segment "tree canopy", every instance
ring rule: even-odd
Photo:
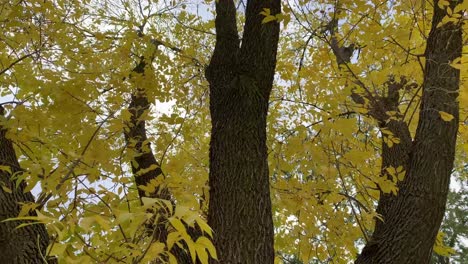
[[[468,1],[427,0],[394,1],[368,0],[239,0],[93,0],[75,1],[53,0],[0,1],[0,221],[0,240],[0,254],[10,263],[20,263],[19,256],[7,257],[12,241],[28,228],[47,228],[48,238],[27,234],[38,241],[28,246],[40,248],[33,263],[217,263],[253,263],[260,258],[265,263],[370,263],[385,255],[379,246],[399,244],[386,238],[399,237],[406,254],[430,258],[432,250],[421,252],[415,233],[421,229],[440,263],[462,263],[466,252],[466,196],[468,141],[468,34]],[[444,224],[440,230],[450,178],[454,191],[449,194]],[[389,258],[386,263],[404,263]]]

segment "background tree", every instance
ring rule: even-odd
[[[7,220],[20,216],[38,216],[35,212],[31,210],[35,201],[33,195],[27,189],[26,183],[22,180],[17,183],[12,179],[21,177],[22,170],[18,163],[17,157],[11,141],[6,137],[7,131],[2,124],[0,127],[0,164],[1,168],[0,177],[0,183],[2,190],[0,194],[0,225],[0,261],[7,263],[42,263],[48,260],[46,250],[49,243],[49,237],[44,224],[34,224],[27,221],[19,222]],[[2,123],[6,122],[4,108],[0,104],[0,115]],[[55,260],[49,258],[49,263],[54,263]],[[23,228],[17,228],[18,225],[23,225]]]
[[[146,105],[137,112],[143,116],[134,117],[127,108],[137,87],[144,90],[150,101],[168,101],[172,92],[185,97],[189,84],[200,84],[200,61],[193,57],[191,51],[181,51],[185,48],[196,49],[194,45],[187,46],[159,28],[166,28],[154,21],[176,16],[168,10],[179,9],[178,18],[182,20],[186,13],[187,19],[195,17],[182,10],[182,4],[174,2],[169,4],[140,1],[120,5],[112,1],[86,2],[20,2],[11,4],[13,10],[33,9],[37,16],[44,16],[43,22],[34,33],[42,32],[30,39],[28,33],[7,36],[16,30],[12,27],[5,31],[5,38],[12,39],[5,49],[12,54],[2,53],[4,65],[16,55],[21,59],[3,69],[2,82],[10,85],[2,88],[2,93],[12,97],[12,101],[5,104],[12,116],[9,137],[21,151],[20,164],[26,168],[23,179],[41,192],[37,204],[24,204],[23,209],[42,209],[42,217],[34,219],[47,224],[53,239],[44,255],[58,255],[61,262],[124,262],[158,260],[175,261],[171,248],[188,246],[188,258],[206,260],[209,254],[214,255],[214,249],[208,238],[193,240],[187,233],[186,227],[198,225],[207,234],[211,231],[198,212],[199,200],[189,190],[184,199],[176,191],[177,201],[165,203],[162,199],[146,199],[142,205],[137,193],[144,193],[134,185],[129,164],[137,166],[134,155],[123,136],[125,128],[132,123],[144,122],[152,117]],[[161,137],[156,138],[154,130],[147,133],[147,139],[157,143],[158,149],[153,152],[159,163],[167,164],[167,157],[173,155],[170,149],[182,127],[181,118],[174,113],[173,119],[165,115],[157,119],[162,121],[157,127]],[[146,69],[144,76],[130,73],[142,56],[149,58],[155,52],[155,39],[165,48],[147,69],[157,69],[158,74]],[[155,239],[148,235],[147,224],[156,215],[165,217],[164,226],[171,239]],[[9,50],[19,44],[32,49],[36,40],[46,42],[38,57],[30,56],[20,57],[19,49]],[[174,69],[169,61],[185,64],[186,75],[178,71],[173,79],[166,74]],[[184,104],[185,116],[191,117],[199,105],[194,103]],[[166,182],[177,190],[181,178],[174,177]],[[146,32],[152,37],[140,35],[140,25],[147,25]],[[180,98],[188,102],[201,95],[197,92],[190,98]],[[145,172],[138,168],[140,174],[151,174],[154,166]],[[169,92],[169,84],[180,88]],[[192,182],[204,184],[206,177]],[[147,142],[143,142],[143,151],[147,152]],[[28,28],[28,20],[19,20]],[[179,25],[179,33],[188,32]],[[146,186],[148,193],[157,183],[153,186]],[[172,177],[174,170],[167,169]],[[157,208],[164,208],[164,215]],[[177,51],[179,56],[170,57]],[[166,11],[167,17],[161,18]],[[7,8],[2,10],[9,14]]]
[[[11,137],[12,130],[11,125],[14,121],[5,109],[3,101],[0,105],[0,244],[0,261],[4,263],[45,263],[43,262],[55,263],[55,259],[47,256],[47,250],[50,240],[44,224],[30,221],[38,217],[35,209],[40,208],[31,192],[33,185],[25,180],[27,174],[20,164]],[[29,60],[39,64],[43,58],[43,53],[47,52],[51,42],[46,33],[49,30],[53,30],[54,26],[46,23],[49,18],[61,18],[61,13],[47,12],[40,14],[36,13],[37,9],[33,3],[26,4],[7,2],[2,2],[0,13],[0,50],[0,76],[2,91],[1,95],[5,96],[5,89],[14,89],[13,82],[16,78],[15,72],[19,72],[19,76],[26,71],[20,67],[24,62]],[[24,217],[26,221],[15,221],[11,219],[19,216]],[[23,102],[12,102],[17,103],[16,107],[20,106]],[[39,219],[44,217],[40,214]],[[27,82],[25,79],[20,82]]]
[[[466,244],[464,241],[468,236],[468,231],[466,222],[468,209],[467,208],[467,191],[466,180],[460,179],[462,180],[456,182],[461,185],[459,188],[450,190],[448,195],[446,213],[440,230],[446,235],[443,238],[443,242],[449,248],[444,248],[446,251],[438,254],[434,252],[432,259],[432,263],[442,264],[455,263],[462,263],[468,256],[468,252]]]

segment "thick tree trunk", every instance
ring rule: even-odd
[[[208,221],[214,232],[214,239],[220,263],[240,263],[244,264],[273,263],[274,257],[273,240],[274,236],[269,185],[269,174],[267,160],[266,133],[266,120],[268,109],[268,102],[273,82],[279,33],[279,24],[275,21],[263,24],[261,23],[264,16],[259,13],[267,7],[273,15],[280,13],[280,0],[247,0],[246,16],[242,44],[240,45],[236,23],[236,10],[233,0],[223,0],[216,3],[216,46],[206,73],[210,86],[210,108],[212,123],[210,150],[210,172],[209,176],[210,194]]]
[[[454,156],[459,117],[459,109],[457,100],[459,85],[460,74],[458,70],[450,66],[449,62],[461,56],[462,46],[461,22],[456,24],[450,23],[438,26],[442,19],[446,15],[446,11],[438,7],[438,1],[435,0],[432,27],[427,42],[422,101],[418,126],[415,138],[408,150],[399,151],[388,149],[383,154],[383,165],[402,164],[406,169],[405,179],[398,185],[399,191],[397,196],[383,196],[379,202],[378,210],[383,216],[385,222],[378,222],[371,240],[365,247],[356,262],[357,264],[384,263],[430,263],[432,248],[444,214]],[[440,111],[446,112],[454,117],[451,121],[445,121],[441,118]],[[450,1],[452,9],[460,1]],[[405,135],[403,145],[399,148],[406,148],[407,142]],[[395,133],[397,137],[403,134]],[[407,136],[407,131],[402,133]]]
[[[34,196],[29,192],[24,193],[25,185],[23,181],[17,188],[15,182],[11,180],[11,174],[4,170],[0,170],[0,263],[7,263],[11,264],[22,263],[28,264],[35,263],[45,263],[46,255],[46,250],[49,243],[49,239],[48,234],[44,225],[40,224],[29,225],[21,228],[15,228],[22,222],[14,221],[1,222],[7,219],[17,217],[21,209],[20,203],[34,203]],[[21,173],[21,171],[12,142],[6,136],[6,129],[0,125],[0,166],[6,166],[10,168],[12,173]],[[0,105],[0,118],[3,118],[4,110]],[[29,214],[35,216],[34,211]]]

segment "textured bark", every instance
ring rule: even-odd
[[[434,13],[432,21],[432,27],[427,42],[422,101],[418,126],[415,138],[408,150],[404,149],[400,151],[388,149],[384,157],[384,163],[392,164],[394,162],[406,164],[406,178],[398,185],[399,191],[397,196],[383,196],[379,202],[378,212],[383,214],[384,222],[378,222],[371,240],[365,247],[356,262],[357,264],[372,263],[430,263],[432,248],[444,214],[450,179],[450,175],[453,165],[459,117],[459,109],[457,100],[460,78],[459,70],[451,67],[448,63],[461,55],[462,43],[461,22],[457,24],[451,23],[436,27],[446,14],[445,10],[439,8],[436,0],[434,4]],[[448,122],[441,119],[439,110],[453,115],[454,119]],[[452,10],[454,5],[462,1],[451,1]]]
[[[397,168],[402,166],[404,171],[408,171],[408,163],[410,155],[412,143],[411,135],[407,124],[403,121],[401,112],[398,107],[400,98],[399,93],[400,90],[405,89],[407,83],[404,81],[397,83],[392,80],[390,80],[387,85],[388,94],[383,98],[374,99],[370,113],[378,122],[380,128],[388,130],[394,138],[398,138],[400,142],[390,147],[383,139],[391,140],[388,134],[383,133],[382,148],[382,156],[381,175],[386,177],[392,180],[392,176],[388,173],[387,168]],[[395,198],[395,195],[391,193],[385,193],[381,191],[380,196],[379,203],[376,211],[385,219],[387,217],[387,213]],[[386,113],[386,112],[390,111],[396,112],[395,119],[391,119],[387,121],[389,118]],[[384,222],[380,221],[376,221],[375,229],[378,229]]]
[[[137,186],[147,186],[152,180],[156,180],[161,183],[152,193],[146,193],[138,188],[139,198],[148,197],[162,199],[171,201],[174,207],[176,204],[168,188],[164,184],[165,177],[160,165],[154,155],[147,137],[146,122],[143,115],[150,109],[150,103],[144,90],[138,88],[131,94],[131,101],[128,107],[130,114],[130,121],[124,134],[128,146],[134,152],[133,161],[131,165],[134,178]],[[147,224],[148,232],[153,236],[155,241],[166,243],[168,237],[167,226],[166,210],[162,208],[156,222],[152,222]],[[182,248],[175,244],[170,252],[176,257],[178,263],[185,264],[192,263],[191,257],[188,253],[187,249]],[[189,226],[185,226],[189,235],[195,240],[203,234],[200,230]],[[147,65],[143,58],[133,71],[134,73],[143,75]],[[154,169],[141,173],[141,171],[151,167]],[[160,263],[158,260],[154,263]]]
[[[164,182],[164,176],[162,172],[160,164],[156,160],[151,148],[151,144],[148,140],[146,132],[146,121],[142,118],[145,113],[149,111],[150,105],[144,89],[136,89],[131,96],[131,101],[128,107],[128,111],[130,112],[130,121],[125,132],[125,137],[129,148],[133,150],[134,154],[131,166],[135,181],[137,186],[145,186],[149,184],[151,180],[160,180],[160,182]],[[159,186],[153,193],[147,194],[142,190],[138,189],[139,197],[150,197],[163,199],[167,200],[171,199],[170,193],[165,186]],[[137,74],[143,75],[145,70],[146,64],[143,58],[133,71]],[[138,172],[149,168],[152,166],[155,169],[142,173]]]
[[[279,24],[274,21],[262,25],[263,15],[259,14],[265,8],[269,8],[273,15],[280,13],[280,0],[247,0],[246,15],[242,44],[239,39],[236,24],[236,10],[233,0],[224,0],[216,2],[216,45],[209,65],[206,71],[206,76],[210,85],[210,108],[212,123],[210,150],[210,170],[209,177],[210,195],[208,221],[214,232],[214,240],[220,263],[273,263],[274,258],[273,237],[273,228],[269,184],[269,176],[267,160],[266,133],[266,120],[268,109],[268,102],[273,82],[279,33]]]
[[[0,185],[10,189],[11,193],[0,187],[0,263],[12,263],[10,264],[23,263],[27,264],[36,263],[45,263],[46,250],[49,243],[49,238],[44,224],[36,224],[16,229],[16,227],[22,222],[16,221],[1,222],[7,219],[17,217],[21,209],[20,203],[34,203],[34,196],[29,192],[24,192],[26,185],[23,181],[17,188],[13,180],[12,182],[10,173],[0,170]],[[11,168],[12,173],[21,173],[22,169],[20,168],[12,142],[6,136],[6,129],[0,125],[0,166],[7,166]],[[3,118],[4,110],[0,105],[0,118]],[[35,212],[31,212],[30,216],[36,216]],[[49,263],[55,262],[51,259]]]
[[[384,96],[375,95],[370,93],[360,94],[352,92],[351,98],[355,103],[364,105],[366,101],[369,102],[369,110],[368,115],[377,121],[380,129],[388,131],[382,134],[382,153],[381,176],[386,177],[392,181],[392,176],[388,173],[387,168],[397,168],[402,165],[404,171],[407,171],[410,152],[412,144],[412,138],[408,126],[404,120],[398,107],[400,102],[400,91],[413,88],[418,85],[414,83],[409,83],[403,75],[400,82],[396,82],[392,75],[385,84],[387,92]],[[338,22],[335,17],[330,23],[331,27],[326,29],[330,31],[331,39],[329,43],[337,61],[339,68],[343,70],[350,70],[347,66],[351,59],[354,49],[354,45],[346,46],[341,45],[334,34],[338,29]],[[380,197],[378,206],[376,211],[385,219],[387,212],[395,197],[392,193],[385,193],[380,190]],[[401,141],[390,148],[386,142],[391,139],[388,132],[390,132],[392,138],[397,138]],[[354,83],[363,88],[366,92],[370,90],[359,79],[355,79]],[[376,229],[384,223],[381,221],[376,221]],[[395,114],[391,119],[387,112],[395,112]]]

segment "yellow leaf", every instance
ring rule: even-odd
[[[173,215],[179,218],[183,218],[187,213],[188,211],[189,213],[190,208],[185,206],[177,206],[175,211],[175,215]]]
[[[455,250],[450,247],[445,245],[443,241],[443,239],[445,235],[446,234],[440,231],[439,231],[437,235],[435,243],[433,247],[434,252],[439,255],[442,256],[449,256],[456,252],[455,251]]]
[[[387,167],[386,170],[390,175],[396,175],[396,171],[394,167]]]
[[[201,263],[202,264],[208,264],[208,255],[206,251],[204,246],[199,244],[196,244],[195,247],[197,254],[198,257]]]
[[[454,63],[450,64],[450,66],[456,69],[461,70],[464,66],[464,65],[460,63],[456,64],[458,63]]]
[[[197,223],[202,230],[203,231],[207,233],[210,237],[213,237],[212,233],[212,229],[211,228],[204,220],[200,218],[197,218],[195,219]]]
[[[191,240],[190,236],[186,235],[184,239],[189,249],[190,254],[192,259],[192,262],[195,263],[197,253],[196,250],[194,242]]]
[[[390,149],[393,145],[393,141],[388,139],[389,138],[385,137],[383,138],[384,144],[385,142]]]
[[[450,64],[450,66],[456,69],[460,70],[465,67],[466,63],[465,65],[461,59],[461,57],[457,57],[459,58],[455,58]]]
[[[25,216],[29,214],[29,213],[33,211],[39,206],[38,204],[29,202],[30,203],[23,203],[21,209],[20,214],[19,212],[18,216]]]
[[[263,12],[262,10],[259,14],[266,16],[270,16],[271,12],[269,8],[263,8]]]
[[[80,227],[87,232],[89,232],[91,229],[92,225],[95,221],[93,217],[85,217],[87,218],[83,218],[80,222]]]
[[[10,188],[8,188],[3,182],[1,183],[3,191],[7,193],[10,193],[11,195],[12,191]]]
[[[402,172],[403,170],[403,165],[402,167],[401,165],[397,167],[396,171],[398,172]]]
[[[170,218],[169,220],[172,226],[178,231],[182,234],[186,234],[186,229],[182,222],[179,219],[175,218]]]
[[[263,8],[263,11],[258,14],[265,16],[261,23],[263,24],[267,23],[271,21],[277,20],[277,17],[276,17],[272,15],[271,16],[271,12],[269,8]]]
[[[209,253],[212,258],[217,259],[217,255],[216,250],[213,244],[208,238],[204,237],[199,237],[196,242],[196,244],[203,245],[204,248],[208,250]]]
[[[404,170],[403,172],[399,172],[398,175],[399,176],[397,176],[399,181],[403,181],[405,177],[405,173],[406,174]]]
[[[174,255],[168,252],[169,260],[169,264],[178,264],[177,260]]]
[[[8,166],[1,165],[0,167],[0,171],[5,171],[10,173],[11,174],[12,173],[11,168],[12,167]]]
[[[459,13],[459,12],[464,10],[467,9],[468,9],[468,1],[464,1],[463,3],[459,4],[454,8],[453,12],[455,13]]]
[[[62,256],[64,253],[67,247],[67,244],[55,243],[51,245],[49,251],[48,251],[50,256]]]
[[[450,4],[448,0],[440,0],[438,3],[439,8],[443,9],[444,7],[449,5]]]
[[[178,232],[172,232],[168,234],[167,242],[167,246],[170,251],[175,243],[176,242],[180,240],[180,233]]]
[[[149,257],[156,256],[164,252],[165,245],[163,243],[155,242],[156,243],[152,243],[148,251],[148,252],[147,256]]]
[[[129,220],[131,220],[131,218],[132,218],[134,214],[126,212],[122,212],[124,213],[121,213],[117,215],[117,219],[116,219],[118,223],[123,223]]]
[[[262,24],[269,23],[267,22],[273,21],[278,19],[274,16],[267,16],[262,20]]]
[[[449,122],[453,119],[454,119],[454,116],[448,113],[443,111],[439,111],[440,117],[441,115],[442,120]]]
[[[109,221],[105,218],[99,215],[96,215],[93,217],[96,222],[102,227],[107,230],[111,228],[110,225]]]

